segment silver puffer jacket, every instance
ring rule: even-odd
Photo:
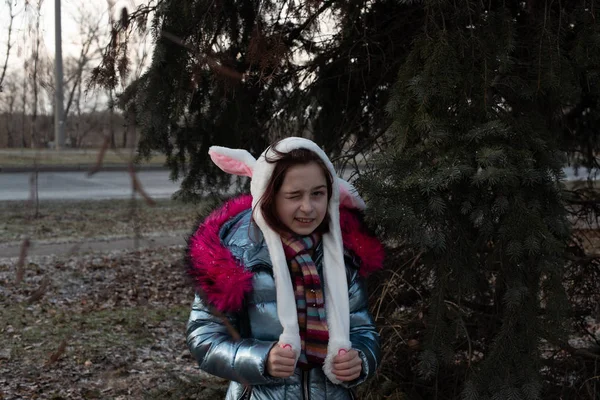
[[[350,320],[350,340],[363,361],[363,372],[357,380],[339,385],[334,384],[326,378],[321,368],[304,371],[297,368],[293,376],[285,379],[270,377],[266,371],[266,363],[270,349],[276,344],[282,329],[277,316],[275,286],[269,255],[259,230],[251,223],[251,210],[245,210],[230,217],[231,212],[236,212],[241,208],[225,204],[217,217],[199,227],[195,235],[190,238],[187,253],[191,276],[195,277],[197,287],[202,289],[203,296],[196,295],[187,327],[187,344],[201,369],[216,376],[232,380],[225,400],[322,400],[347,400],[356,398],[352,389],[374,374],[380,359],[379,337],[368,309],[367,296],[363,280],[359,273],[362,261],[355,252],[345,249],[351,315]],[[315,262],[322,279],[322,251],[319,245],[315,251]],[[227,317],[242,339],[234,340],[231,331],[223,322],[223,317]],[[361,236],[353,238],[357,250],[365,242]],[[213,239],[217,232],[219,244]],[[202,241],[201,249],[196,247]],[[233,258],[235,265],[230,265]]]

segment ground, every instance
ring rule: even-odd
[[[140,200],[133,204],[130,200],[101,200],[99,201],[50,201],[40,202],[37,214],[35,206],[22,201],[0,202],[0,246],[22,241],[26,237],[38,243],[54,243],[79,241],[83,239],[114,239],[134,236],[136,227],[142,236],[170,233],[175,234],[185,234],[189,232],[203,207],[167,200],[156,200],[156,206],[150,207]]]
[[[126,249],[80,255],[72,251],[73,243],[82,238],[90,238],[102,232],[107,241],[133,233],[117,223],[109,224],[107,203],[96,202],[87,207],[59,204],[47,204],[41,208],[41,218],[22,220],[14,207],[3,208],[3,227],[0,245],[29,236],[32,241],[53,240],[64,244],[63,250],[52,255],[28,257],[25,264],[23,281],[17,282],[17,257],[0,258],[0,399],[223,399],[226,382],[202,374],[190,356],[185,343],[185,326],[193,294],[192,286],[186,278],[182,262],[184,241],[177,245],[163,246],[159,243],[152,249]],[[198,207],[163,202],[153,209],[138,204],[140,234],[155,234],[160,227],[161,232],[179,232],[191,230]],[[129,206],[126,202],[116,202],[111,210],[114,217],[126,212]],[[78,226],[78,220],[87,222]],[[47,232],[39,227],[47,226]]]
[[[112,201],[85,202],[42,202],[38,210],[22,203],[0,203],[0,354],[0,400],[33,399],[67,400],[76,399],[114,399],[209,400],[223,398],[227,383],[202,373],[190,356],[185,343],[185,327],[193,295],[192,284],[187,280],[182,262],[185,238],[191,231],[198,216],[206,212],[204,205],[190,205],[164,200],[151,207],[142,202]],[[32,246],[24,264],[22,281],[18,282],[18,252],[8,254],[27,238],[31,240]],[[133,237],[136,232],[144,238],[155,237],[152,248],[124,246],[124,239]],[[589,345],[591,339],[573,335],[569,343],[579,349]],[[598,338],[600,326],[594,318],[585,321],[587,331]],[[83,253],[81,243],[103,242],[102,250]],[[591,251],[598,242],[599,235],[595,232],[585,232]],[[364,392],[365,397],[378,395]]]

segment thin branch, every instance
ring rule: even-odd
[[[77,89],[82,84],[83,70],[90,59],[88,56],[92,42],[97,38],[100,28],[101,16],[95,24],[90,26],[85,40],[82,45],[76,71],[75,70],[74,77],[75,81],[71,89],[64,114],[66,119],[69,114]],[[84,26],[84,15],[81,18],[80,24]]]
[[[13,9],[12,0],[6,0],[7,6],[8,4],[10,17],[8,29],[8,38],[7,45],[6,56],[4,64],[0,78],[0,92],[2,92],[2,86],[6,73],[8,62],[10,56],[10,52],[12,47],[11,41],[12,35],[12,31],[15,14],[13,14]]]
[[[335,0],[327,1],[313,14],[301,25],[292,30],[287,38],[284,42],[289,46],[293,45],[293,41],[297,39],[305,29],[309,26],[325,11],[335,3]]]
[[[574,356],[576,356],[583,357],[588,359],[600,361],[600,355],[592,352],[587,349],[581,348],[576,348],[565,342],[561,342],[557,344],[561,347],[561,348],[569,353]]]

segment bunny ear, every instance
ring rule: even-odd
[[[209,149],[209,155],[214,163],[225,172],[236,175],[252,177],[254,167],[256,160],[250,153],[245,150],[239,149],[233,149],[217,146],[211,146]]]
[[[355,188],[348,182],[338,177],[336,179],[338,183],[340,194],[340,205],[355,209],[362,210],[366,209],[366,204],[360,196]]]

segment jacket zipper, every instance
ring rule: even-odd
[[[249,400],[251,396],[252,392],[252,387],[248,385],[248,386],[245,387],[239,400]]]
[[[349,392],[351,400],[356,400],[356,397],[353,389],[349,389]]]
[[[309,371],[302,371],[302,378],[303,396],[303,400],[310,400],[309,383]]]

